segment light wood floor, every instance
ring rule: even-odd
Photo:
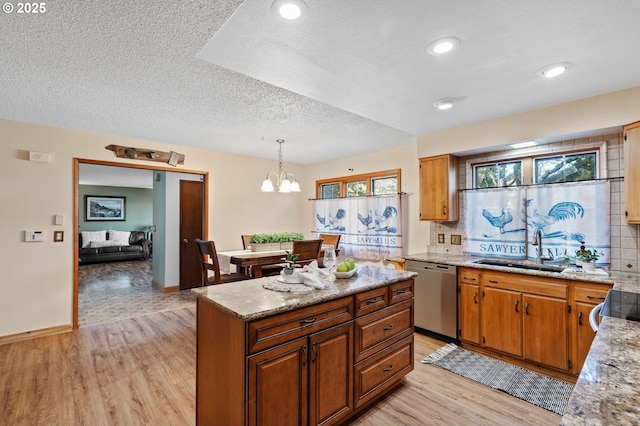
[[[0,346],[0,425],[190,425],[195,423],[195,308],[181,308],[114,322],[84,327],[70,333],[13,343]],[[561,417],[545,410],[448,372],[432,365],[421,364],[419,360],[444,344],[439,341],[416,334],[415,370],[408,375],[403,385],[379,404],[353,421],[356,425],[559,425]]]

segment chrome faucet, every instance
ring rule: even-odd
[[[553,255],[550,251],[548,256],[542,256],[543,250],[543,246],[542,241],[543,239],[542,232],[539,228],[534,234],[531,244],[534,246],[538,246],[537,257],[536,263],[542,264],[544,260],[550,261],[554,259]]]

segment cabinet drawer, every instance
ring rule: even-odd
[[[473,268],[458,268],[458,281],[461,283],[475,284],[478,285],[480,284],[480,270]]]
[[[395,342],[413,333],[413,300],[409,300],[399,304],[393,305],[366,316],[358,318],[355,323],[355,346],[356,362],[360,361]]]
[[[604,301],[610,287],[600,286],[589,286],[588,284],[582,285],[583,284],[578,284],[574,286],[574,301],[594,304],[598,304]]]
[[[283,343],[308,334],[316,332],[353,319],[353,297],[346,297],[340,299],[265,318],[248,323],[247,338],[247,354],[252,353]]]
[[[482,284],[487,287],[492,287],[521,292],[563,299],[568,299],[568,286],[566,280],[528,275],[485,271],[482,275]]]
[[[355,315],[358,317],[370,313],[388,306],[388,291],[387,286],[356,294],[354,297],[355,301]]]
[[[378,396],[384,391],[392,386],[406,374],[413,370],[414,360],[414,347],[413,335],[411,335],[376,355],[360,363],[355,366],[355,408],[360,407]]]
[[[395,304],[410,299],[414,297],[414,292],[413,288],[414,282],[413,280],[408,280],[393,284],[389,286],[389,305]]]

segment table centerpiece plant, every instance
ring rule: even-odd
[[[252,251],[286,250],[291,250],[293,241],[296,240],[304,240],[304,235],[299,232],[284,232],[280,233],[264,233],[252,235],[249,241]]]

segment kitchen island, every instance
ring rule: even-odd
[[[370,405],[402,381],[403,377],[413,369],[413,273],[361,265],[353,278],[324,281],[325,289],[306,289],[300,292],[281,292],[267,289],[277,278],[269,277],[201,288],[192,290],[197,296],[197,347],[196,420],[198,424],[252,425],[259,424],[332,424],[341,422]]]

